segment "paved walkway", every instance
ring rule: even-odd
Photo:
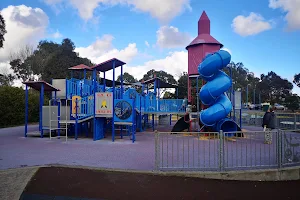
[[[31,168],[23,168],[4,170],[0,170],[0,199],[3,200],[19,200],[20,196],[22,193],[28,182],[36,172],[37,168],[33,167]]]

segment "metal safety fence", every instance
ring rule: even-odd
[[[300,114],[298,113],[289,113],[279,112],[275,112],[275,122],[276,128],[281,129],[291,129],[293,130],[300,129]],[[253,126],[257,126],[261,127],[262,125],[263,117],[265,113],[264,112],[254,111],[244,111],[243,109],[241,116],[242,119],[241,120],[243,125]],[[239,121],[239,116],[237,112],[236,115],[236,120]]]
[[[259,131],[237,132],[232,133],[220,132],[186,132],[182,133],[159,132],[155,131],[155,170],[192,171],[224,171],[250,169],[283,168],[281,167],[300,165],[300,129],[298,130],[289,130]]]

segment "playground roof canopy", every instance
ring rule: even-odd
[[[93,69],[91,70],[96,69],[97,71],[104,72],[105,72],[113,69],[113,65],[115,62],[115,68],[119,67],[120,66],[125,65],[126,63],[115,58],[113,58],[111,59],[106,61],[102,63],[96,65],[90,68]]]
[[[224,47],[223,46],[223,44],[222,44],[215,39],[214,37],[209,34],[201,34],[197,36],[186,48],[187,51],[189,47],[203,44],[209,44],[220,45],[220,48]]]
[[[179,86],[172,84],[168,83],[164,81],[160,78],[156,77],[157,78],[153,78],[146,81],[144,81],[144,84],[154,83],[156,79],[157,81],[158,79],[158,87],[161,88],[176,88]]]
[[[83,64],[79,64],[81,65],[74,66],[67,69],[72,70],[82,70],[86,69],[89,70],[93,70],[91,68]]]
[[[24,82],[22,83],[38,91],[41,91],[41,86],[44,85],[44,91],[50,92],[55,91],[61,91],[45,81],[26,81],[28,82]]]

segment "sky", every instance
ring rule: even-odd
[[[152,69],[165,71],[178,78],[179,74],[188,70],[188,60],[186,47],[197,35],[197,24],[201,13],[205,10],[211,22],[211,35],[224,45],[225,50],[230,51],[233,62],[243,62],[244,66],[257,76],[272,70],[282,77],[292,81],[294,74],[300,73],[300,58],[299,54],[300,38],[300,0],[254,0],[250,1],[232,0],[223,1],[213,0],[82,0],[0,0],[0,11],[6,22],[7,33],[5,37],[4,48],[0,49],[0,72],[9,74],[9,55],[28,44],[35,45],[42,39],[50,40],[59,43],[65,38],[69,38],[75,43],[76,49],[80,56],[89,58],[93,63],[100,63],[108,59],[115,57],[127,63],[123,70],[140,79],[148,71]],[[300,94],[300,89],[295,84],[293,92]]]

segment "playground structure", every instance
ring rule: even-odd
[[[53,79],[51,84],[44,81],[33,81],[23,82],[26,86],[25,133],[25,137],[27,137],[28,129],[28,88],[30,87],[40,92],[40,109],[39,132],[42,138],[44,135],[44,131],[48,131],[51,139],[53,131],[59,139],[63,134],[67,137],[71,135],[77,139],[80,133],[84,133],[87,137],[91,132],[93,135],[93,140],[99,140],[104,138],[107,132],[111,132],[113,142],[118,134],[123,139],[123,133],[128,136],[134,143],[136,131],[143,131],[146,124],[149,124],[150,116],[152,120],[151,125],[153,132],[155,129],[155,114],[166,118],[170,115],[169,122],[171,126],[172,115],[180,115],[185,113],[185,107],[183,106],[183,99],[160,99],[160,88],[175,88],[178,95],[178,89],[176,85],[169,84],[157,77],[131,85],[123,83],[123,67],[126,63],[115,58],[104,62],[91,67],[86,66],[82,64],[69,68],[71,75],[71,79]],[[202,124],[202,128],[198,126],[198,131],[201,131],[203,127],[210,127],[214,131],[222,130],[226,132],[232,132],[241,130],[241,126],[235,122],[235,111],[239,110],[241,116],[241,94],[232,90],[232,79],[221,70],[229,64],[231,55],[229,53],[220,49],[223,45],[216,41],[210,34],[210,22],[205,12],[203,12],[198,23],[198,37],[187,47],[188,51],[188,64],[189,68],[188,91],[188,100],[192,99],[190,78],[197,78],[197,84],[196,94],[197,104],[197,108],[196,112],[192,113],[190,118]],[[49,105],[44,106],[44,92],[51,92],[51,97],[49,101]],[[115,69],[121,67],[120,81],[116,81],[116,74]],[[113,80],[106,79],[106,73],[111,70],[113,71]],[[73,70],[80,74],[81,78],[73,78]],[[138,92],[133,86],[139,85],[142,92]],[[200,91],[198,87],[200,78],[203,86]],[[100,73],[103,73],[103,78],[100,78]],[[201,109],[198,107],[201,99]]]
[[[105,137],[106,131],[111,131],[112,135],[112,141],[114,141],[118,130],[122,139],[124,133],[129,136],[134,143],[135,139],[136,130],[143,131],[144,124],[148,123],[149,119],[149,115],[152,115],[152,127],[154,131],[154,115],[159,114],[166,114],[170,115],[184,113],[185,110],[181,108],[182,103],[182,99],[160,99],[160,93],[159,89],[164,87],[169,88],[177,86],[163,82],[160,78],[154,78],[141,83],[142,91],[140,94],[135,88],[125,88],[124,85],[129,85],[123,83],[123,66],[125,63],[115,58],[107,61],[92,67],[80,65],[69,68],[71,75],[71,79],[53,79],[51,84],[44,81],[34,81],[24,82],[26,89],[25,138],[28,131],[27,127],[28,105],[28,86],[40,92],[40,112],[39,131],[42,138],[44,135],[44,131],[49,131],[52,138],[52,132],[56,132],[58,139],[61,135],[61,131],[63,130],[67,140],[68,135],[74,135],[76,140],[80,132],[84,132],[88,136],[89,132],[93,132],[93,140],[99,140]],[[43,105],[44,98],[44,92],[52,92],[48,107]],[[115,69],[121,66],[120,82],[115,81]],[[113,80],[106,80],[105,75],[108,70],[113,70]],[[73,71],[78,71],[83,78],[79,79],[73,78]],[[102,73],[104,78],[99,78],[99,72]],[[150,82],[153,84],[153,88],[149,87]],[[90,73],[90,78],[86,75]]]

